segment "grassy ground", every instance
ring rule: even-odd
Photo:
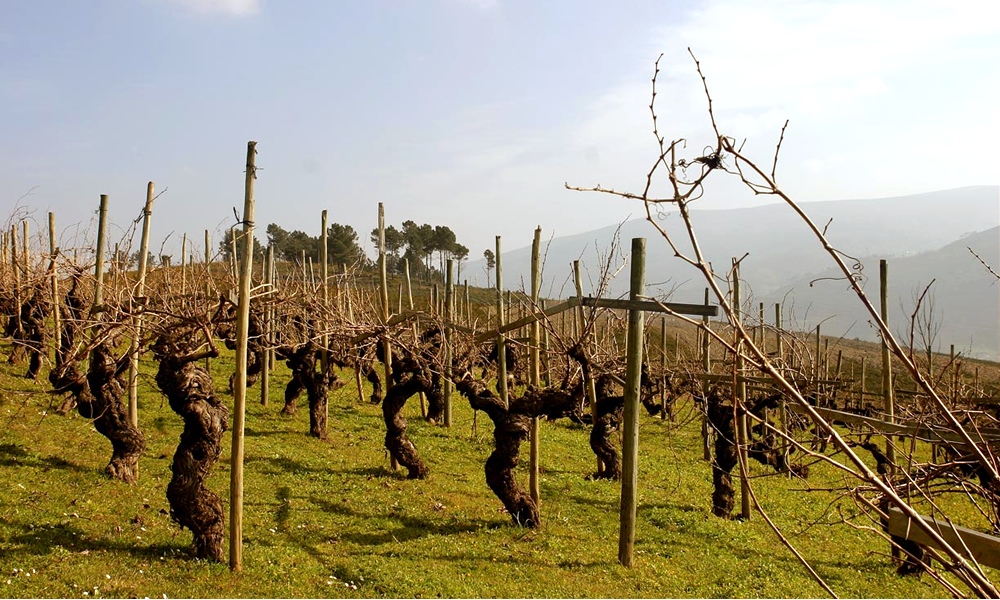
[[[492,447],[492,424],[482,413],[476,419],[464,399],[455,395],[454,424],[450,431],[420,421],[415,397],[404,411],[411,417],[408,433],[432,471],[427,481],[410,481],[391,471],[382,444],[384,428],[379,407],[360,403],[352,384],[331,395],[329,442],[308,438],[308,414],[304,408],[291,418],[278,416],[287,369],[280,364],[272,378],[271,404],[261,407],[259,386],[252,388],[247,418],[243,573],[189,558],[190,534],[170,522],[165,492],[181,422],[153,386],[151,365],[146,364],[140,390],[140,426],[148,437],[138,486],[110,481],[102,474],[111,446],[84,418],[54,415],[45,384],[24,381],[4,360],[0,367],[0,596],[8,597],[471,597],[814,597],[824,594],[758,516],[747,522],[719,520],[710,514],[710,467],[702,460],[698,430],[690,406],[681,408],[677,425],[645,417],[642,423],[636,566],[628,571],[617,564],[619,484],[586,480],[594,465],[585,428],[564,421],[542,424],[542,527],[536,531],[515,528],[485,484],[482,466]],[[771,516],[840,595],[858,597],[919,597],[943,595],[932,580],[896,577],[885,544],[870,534],[837,524],[836,494],[818,490],[843,486],[840,476],[817,466],[808,482],[775,477],[755,478],[755,490]],[[209,485],[228,502],[229,436]],[[224,357],[212,363],[217,389],[225,389],[232,363]],[[0,357],[9,355],[9,347],[0,343]],[[768,474],[757,464],[753,475]]]

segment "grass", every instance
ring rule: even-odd
[[[330,395],[329,442],[309,438],[307,409],[289,418],[278,415],[288,371],[281,363],[272,375],[271,404],[261,407],[258,387],[251,388],[247,414],[243,572],[189,557],[190,532],[180,530],[169,518],[165,490],[181,424],[152,383],[152,365],[144,362],[140,391],[140,426],[148,438],[137,486],[107,480],[102,471],[110,455],[110,445],[84,418],[56,416],[46,385],[19,378],[23,368],[3,361],[0,373],[0,597],[814,597],[824,594],[758,516],[747,522],[717,520],[710,511],[710,467],[701,458],[698,428],[690,407],[681,408],[677,425],[647,418],[642,421],[639,503],[635,568],[625,569],[617,564],[619,484],[586,480],[594,465],[586,428],[563,421],[542,424],[542,526],[537,532],[514,527],[484,482],[483,465],[492,448],[492,423],[482,414],[475,418],[464,399],[454,396],[454,424],[450,430],[423,423],[414,398],[404,411],[411,418],[408,433],[432,471],[427,481],[411,481],[389,470],[380,408],[359,402],[353,384]],[[753,488],[772,517],[839,595],[857,597],[934,597],[943,592],[932,580],[896,577],[886,544],[873,535],[837,523],[836,494],[819,490],[843,486],[841,476],[819,465],[807,483],[778,477],[756,477]],[[209,484],[228,503],[230,437]],[[233,363],[230,354],[212,362],[216,388],[223,391]],[[760,465],[751,465],[754,476],[767,474]],[[9,356],[9,345],[0,344],[0,356]]]

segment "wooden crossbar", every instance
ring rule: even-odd
[[[582,297],[582,306],[631,310],[640,310],[648,312],[671,313],[698,316],[707,316],[712,317],[718,315],[718,306],[714,305],[645,301],[636,301],[602,298]]]
[[[894,423],[875,418],[827,408],[813,407],[816,412],[829,422],[851,423],[866,425],[883,434],[912,437],[929,442],[947,442],[957,444],[964,444],[964,439],[958,434],[946,429],[910,422],[900,422]],[[979,431],[984,441],[993,444],[1000,442],[1000,429],[980,429]],[[801,405],[788,403],[788,410],[805,415],[805,410]],[[970,432],[974,437],[976,432]]]
[[[1000,538],[964,527],[955,526],[928,516],[919,515],[920,519],[929,525],[954,549],[965,556],[974,558],[979,564],[1000,569]],[[915,521],[893,506],[889,511],[888,532],[892,535],[938,549],[941,549]]]

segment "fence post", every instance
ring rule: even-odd
[[[711,436],[712,436],[707,414],[707,400],[709,392],[710,384],[707,380],[702,384],[703,398],[704,405],[701,420],[701,428],[703,452],[703,459],[710,462],[712,460],[711,447]],[[703,326],[706,330],[702,332],[702,366],[705,373],[710,375],[711,371],[710,341],[711,335],[707,332],[710,327],[709,317],[707,315],[703,317]],[[704,296],[704,302],[705,306],[709,306],[709,289],[705,287]]]
[[[495,286],[497,294],[497,329],[503,328],[505,320],[505,309],[503,293],[502,276],[501,236],[496,236],[495,245],[496,252],[495,257],[496,279]],[[508,405],[507,372],[505,345],[505,334],[500,334],[497,339],[497,363],[498,367],[497,384],[497,391],[506,408]]]
[[[736,378],[736,389],[739,408],[736,412],[737,447],[740,459],[741,515],[744,520],[749,520],[751,516],[751,503],[748,476],[749,460],[747,448],[749,441],[746,408],[746,383],[743,379],[743,357],[739,335],[742,313],[739,272],[739,263],[733,257],[733,310],[735,322],[734,333],[735,337],[734,344],[736,351],[734,357],[734,363]]]
[[[622,485],[620,515],[619,562],[626,567],[631,567],[633,563],[637,493],[639,434],[639,413],[644,321],[643,310],[629,309],[626,378],[624,400],[624,418],[622,434],[623,453],[622,466]],[[630,301],[636,301],[645,295],[645,238],[632,238],[631,254]]]
[[[592,425],[597,423],[597,410],[595,381],[592,373],[584,372],[584,385],[588,402],[591,408]],[[585,328],[585,317],[584,308],[581,304],[576,310],[576,318],[572,321],[574,325],[573,337],[582,336]],[[573,266],[576,294],[578,299],[582,299],[583,295],[582,288],[582,281],[579,260],[574,260]],[[581,347],[581,351],[586,354],[591,354],[591,346],[586,338],[579,341]],[[604,465],[601,457],[596,457],[597,473],[604,472]]]
[[[455,303],[453,278],[454,260],[448,259],[446,265],[446,271],[444,317],[445,328],[444,333],[445,369],[443,385],[444,393],[444,426],[450,429],[452,420],[452,411],[451,400],[453,385],[451,378],[452,364],[452,331],[451,324],[454,317],[454,307]]]
[[[52,297],[53,317],[55,357],[55,364],[57,368],[61,365],[61,327],[60,308],[58,288],[58,281],[57,258],[58,251],[55,241],[55,218],[53,212],[49,212],[48,217],[50,254],[50,263],[49,267],[50,275],[50,285]],[[2,265],[2,259],[0,259],[0,265]],[[0,247],[4,247],[1,242]]]
[[[540,505],[539,463],[540,459],[540,426],[539,419],[536,415],[531,421],[530,440],[529,483],[529,492],[536,505]],[[536,320],[531,323],[530,330],[529,365],[529,381],[536,389],[540,387],[540,368],[539,353],[540,323]],[[540,262],[541,226],[534,231],[531,259],[531,289],[532,311],[538,304],[540,289]]]
[[[890,422],[894,422],[894,402],[892,384],[892,372],[889,348],[883,336],[881,349],[882,367],[882,390],[886,419]],[[888,269],[886,259],[880,259],[880,302],[881,318],[888,328]],[[892,435],[886,437],[886,457],[890,466],[889,478],[895,473],[895,452]]]
[[[149,238],[149,229],[151,218],[154,195],[154,184],[151,180],[147,185],[146,200],[143,211],[143,224],[140,242],[137,286],[132,298],[133,304],[137,299],[145,304],[145,284]],[[129,382],[128,399],[128,414],[133,427],[138,427],[137,404],[138,370],[139,348],[143,320],[141,314],[133,317],[133,337],[130,349]]]
[[[256,141],[249,141],[247,151],[242,241],[243,245],[243,259],[240,265],[236,333],[236,373],[234,389],[234,405],[231,462],[230,504],[230,570],[242,571],[242,543],[244,436],[246,393],[247,356],[251,279],[254,242],[254,194]]]

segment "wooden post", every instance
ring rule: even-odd
[[[530,440],[529,481],[529,492],[536,505],[540,504],[539,464],[540,460],[540,424],[538,416],[531,419]],[[533,310],[538,306],[541,279],[540,264],[541,226],[534,231],[531,259],[531,299]],[[540,323],[536,320],[531,323],[530,330],[529,365],[529,378],[530,384],[536,387],[540,387],[540,360],[539,351]]]
[[[701,416],[701,426],[703,458],[706,461],[712,462],[711,444],[712,440],[712,432],[707,415],[707,400],[709,392],[710,384],[707,380],[702,384],[703,400],[705,403],[704,407],[704,412]],[[703,326],[705,330],[702,333],[702,365],[703,371],[707,374],[711,374],[711,367],[710,342],[711,336],[708,332],[710,325],[709,317],[707,315],[703,317]],[[709,289],[705,287],[704,296],[704,305],[709,306],[710,300]]]
[[[448,259],[446,265],[444,320],[445,324],[444,337],[445,365],[445,372],[443,376],[444,408],[444,426],[450,429],[452,422],[452,413],[451,398],[453,390],[453,383],[451,377],[453,355],[452,350],[452,331],[451,324],[454,317],[454,303],[455,305],[453,278],[454,260]]]
[[[263,320],[263,337],[262,344],[265,348],[263,357],[264,363],[261,373],[261,391],[260,402],[261,406],[267,407],[269,399],[270,373],[270,360],[272,341],[271,336],[272,332],[271,309],[269,305],[264,311]],[[273,275],[274,249],[273,245],[269,243],[267,251],[264,272],[264,280],[267,297],[273,292],[274,279]]]
[[[322,350],[320,355],[321,361],[321,372],[325,375],[328,369],[329,353],[328,354],[329,340],[327,332],[327,315],[329,308],[329,296],[328,279],[329,275],[328,266],[328,242],[327,238],[328,228],[328,221],[327,210],[321,211],[321,227],[319,256],[321,273],[322,289],[322,298],[324,310],[321,322],[323,333],[321,337]]]
[[[668,408],[666,393],[666,386],[668,377],[666,371],[666,317],[662,316],[660,320],[660,366],[662,383],[660,393],[661,411],[660,416],[661,420],[666,420]],[[671,421],[673,416],[671,413]]]
[[[496,300],[497,308],[497,329],[503,328],[505,320],[505,309],[503,291],[501,244],[501,236],[496,236],[495,245],[495,262],[496,276],[495,286],[497,294]],[[509,404],[507,384],[507,370],[505,346],[505,335],[501,333],[496,340],[498,354],[497,363],[498,367],[497,384],[498,393],[506,408]]]
[[[212,290],[213,282],[211,270],[211,257],[210,234],[208,228],[204,232],[205,261],[206,281],[206,287],[205,292],[206,296],[206,313],[212,301]]]
[[[151,219],[154,194],[154,184],[151,180],[147,185],[145,205],[143,211],[143,223],[139,250],[138,279],[135,291],[133,295],[133,303],[140,302],[145,306],[145,279],[148,266],[149,228]],[[133,336],[130,351],[129,380],[129,419],[134,427],[138,427],[138,419],[137,415],[139,345],[140,344],[143,320],[141,314],[133,317]]]
[[[470,298],[469,284],[467,278],[464,282],[464,290],[466,321],[466,326],[470,328],[473,326],[472,313]]]
[[[882,391],[886,420],[894,423],[894,402],[892,384],[892,372],[889,348],[883,336],[881,349],[882,367]],[[886,259],[880,259],[880,302],[881,318],[888,328],[888,269]],[[886,436],[886,454],[890,467],[890,479],[895,470],[895,449],[893,443],[892,436]]]
[[[29,221],[26,219],[22,221],[22,240],[23,248],[22,253],[23,265],[23,269],[25,276],[25,285],[31,285],[30,245],[29,240]]]
[[[622,485],[620,515],[619,561],[622,566],[629,568],[633,565],[637,492],[639,438],[639,401],[643,344],[644,311],[634,309],[629,311],[627,343],[627,359],[624,401],[624,417],[622,433],[623,454],[622,465]],[[645,295],[645,238],[633,238],[631,252],[630,301],[636,301]]]
[[[864,409],[864,398],[867,392],[866,380],[867,374],[866,358],[862,355],[861,362],[861,377],[860,396],[857,409],[862,410]]]
[[[784,365],[783,360],[782,323],[781,307],[780,303],[775,303],[774,307],[775,321],[775,352],[777,368],[782,369]],[[783,394],[779,404],[779,415],[781,431],[787,436],[789,435],[788,420],[788,406]],[[789,451],[789,444],[783,437],[782,442],[782,454],[786,467],[789,463],[788,461]],[[792,476],[790,469],[785,468],[790,478]]]
[[[181,267],[182,280],[181,293],[182,298],[186,295],[187,255],[187,235],[185,232],[182,237]]]
[[[735,368],[738,379],[736,383],[736,389],[739,408],[736,412],[737,446],[740,458],[741,515],[743,520],[749,520],[751,516],[751,504],[748,475],[749,463],[747,447],[750,441],[747,423],[746,406],[746,382],[742,380],[743,372],[743,357],[739,335],[739,327],[742,315],[741,294],[738,261],[733,257],[733,311],[736,324],[734,328],[734,346],[737,350],[734,357]]]
[[[821,339],[820,324],[817,324],[815,338],[815,353],[813,363],[813,385],[814,391],[817,395],[817,404],[821,404],[821,401],[819,397],[819,381],[821,378],[821,372],[820,368],[821,360]]]
[[[408,310],[414,310],[414,304],[408,259],[403,258],[404,268],[406,292],[408,301]],[[425,418],[427,415],[427,406],[425,393],[421,391],[418,395],[420,404],[421,416]],[[413,321],[412,328],[413,340],[415,344],[419,338],[417,321]],[[359,385],[360,387],[360,373],[358,376]]]
[[[247,149],[242,241],[243,252],[242,261],[239,265],[239,288],[236,331],[236,375],[234,383],[234,399],[230,495],[230,570],[242,571],[243,522],[243,476],[247,362],[250,298],[254,234],[254,194],[256,141],[249,141]]]
[[[951,380],[951,398],[954,403],[957,397],[957,386],[958,376],[957,378],[958,370],[955,361],[955,348],[954,344],[950,344],[950,354],[949,367],[952,371]]]
[[[598,414],[596,396],[596,384],[592,373],[584,372],[584,387],[591,410],[592,425],[597,423]],[[573,322],[575,327],[573,334],[582,336],[585,329],[585,310],[581,303],[576,312],[576,318]],[[574,279],[577,298],[581,300],[583,296],[581,272],[579,260],[574,260],[573,265]],[[591,355],[591,347],[587,339],[580,339],[581,352]],[[601,458],[596,457],[597,473],[604,472],[604,464]]]
[[[15,322],[14,330],[18,339],[22,339],[22,325],[20,317],[20,308],[23,303],[22,291],[21,287],[22,279],[22,268],[18,257],[16,225],[11,223],[10,237],[10,250],[11,266],[14,277],[14,305],[15,309],[12,316]],[[15,345],[12,351],[11,360],[17,355],[17,350],[18,346]],[[25,279],[28,273],[24,273]]]
[[[387,275],[387,261],[385,237],[385,226],[384,203],[378,202],[378,248],[379,256],[378,260],[380,283],[379,289],[380,295],[380,314],[382,325],[387,327],[390,314]],[[382,340],[384,359],[385,393],[388,394],[392,386],[392,362],[391,345],[387,331]],[[390,468],[395,471],[398,467],[398,463],[395,457],[390,454]]]
[[[759,302],[759,314],[760,332],[758,344],[762,354],[767,355],[766,344],[765,310],[765,306],[763,302]]]
[[[48,218],[50,257],[49,271],[50,277],[50,284],[52,299],[54,333],[55,363],[57,367],[61,365],[61,323],[58,280],[58,276],[57,261],[58,251],[55,240],[55,218],[53,212],[48,212]],[[0,247],[4,247],[1,242]]]
[[[102,194],[100,198],[99,222],[97,246],[95,254],[95,287],[94,302],[91,308],[91,317],[103,310],[103,300],[104,268],[106,241],[106,226],[108,202],[108,195]],[[91,338],[96,333],[95,328],[91,327]]]

